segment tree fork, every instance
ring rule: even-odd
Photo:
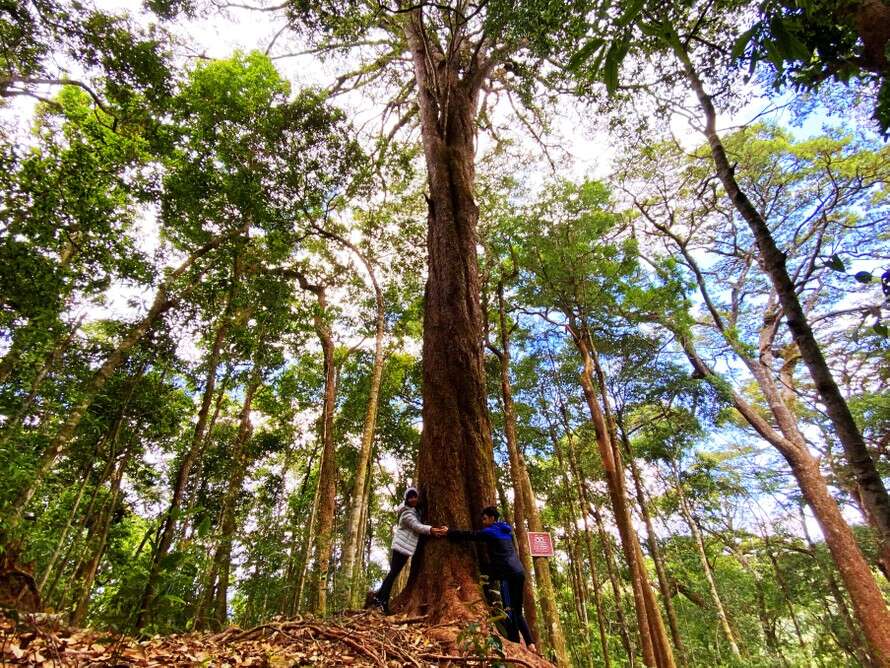
[[[855,615],[879,666],[890,666],[890,615],[882,594],[849,526],[844,519],[836,500],[832,497],[815,458],[805,449],[800,448],[777,432],[736,391],[730,391],[728,398],[736,409],[763,438],[777,449],[789,465],[803,495],[820,525],[827,545],[853,604]],[[688,336],[682,332],[675,331],[687,357],[697,373],[704,378],[719,392],[725,393],[726,389],[713,372],[696,353]]]

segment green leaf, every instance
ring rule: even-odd
[[[775,41],[773,40],[764,40],[763,45],[767,54],[767,58],[773,65],[780,74],[784,71],[784,58]]]
[[[846,268],[843,262],[840,257],[835,253],[825,264],[826,267],[835,271],[842,273],[846,272]]]
[[[641,32],[645,35],[652,37],[660,38],[664,39],[668,34],[663,25],[656,23],[639,22],[638,26]]]
[[[760,25],[757,24],[743,33],[735,40],[731,52],[732,57],[736,59],[741,58],[744,54],[746,49],[752,38],[759,29]]]
[[[775,39],[775,44],[777,51],[784,60],[793,60],[808,61],[811,53],[810,49],[805,45],[791,32],[787,28],[785,21],[778,17],[775,17],[770,25],[772,35]]]
[[[625,27],[631,24],[639,14],[646,0],[632,0],[632,1],[619,18],[617,19],[616,24],[620,27]]]
[[[567,70],[576,71],[584,63],[589,60],[591,56],[605,44],[605,40],[598,38],[593,38],[585,44],[572,56],[567,65]]]
[[[603,67],[603,80],[607,88],[607,92],[611,95],[617,91],[619,83],[619,67],[620,63],[619,52],[615,43],[609,49],[606,55]]]
[[[884,338],[888,338],[888,328],[885,324],[881,323],[875,323],[872,327],[873,331],[880,336]]]
[[[872,274],[866,271],[859,271],[853,276],[857,281],[861,283],[866,284],[870,283],[873,279]]]

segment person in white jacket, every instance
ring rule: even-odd
[[[389,602],[391,589],[399,574],[416,549],[420,535],[444,536],[448,532],[448,527],[434,527],[422,523],[417,506],[419,498],[416,488],[410,487],[404,492],[404,500],[397,510],[397,524],[392,544],[392,551],[390,565],[390,569],[381,586],[374,596],[374,603],[381,608],[384,614],[389,614]]]

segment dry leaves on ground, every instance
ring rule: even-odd
[[[451,647],[432,638],[422,618],[384,617],[375,611],[349,612],[329,619],[306,617],[275,620],[248,630],[232,627],[220,633],[197,633],[155,637],[141,641],[132,637],[69,627],[61,623],[56,616],[19,613],[18,621],[0,613],[0,666],[73,667],[140,667],[289,668],[293,666],[369,666],[384,668],[443,665],[493,665],[470,657],[456,655]],[[508,662],[515,665],[532,665],[518,658]]]

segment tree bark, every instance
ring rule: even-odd
[[[487,410],[483,350],[483,335],[476,247],[478,210],[474,200],[476,124],[475,120],[479,89],[491,66],[480,61],[485,49],[479,49],[461,77],[457,54],[445,54],[423,25],[423,8],[415,8],[404,17],[404,30],[413,59],[422,139],[428,179],[428,275],[425,292],[423,346],[423,430],[417,468],[420,495],[430,523],[460,527],[479,526],[480,509],[495,502],[492,443]],[[470,545],[441,540],[428,541],[414,555],[408,585],[396,605],[417,613],[430,613],[432,618],[456,617],[477,618],[484,613],[474,550]]]
[[[705,133],[718,176],[731,202],[747,223],[755,239],[760,255],[760,260],[776,291],[789,329],[845,452],[848,463],[855,476],[863,503],[876,523],[883,550],[890,546],[890,497],[846,402],[837,385],[813,333],[800,302],[795,285],[787,271],[785,254],[776,246],[767,222],[739,185],[716,127],[716,110],[683,44],[676,36],[670,41],[675,54],[680,61],[705,117]]]

